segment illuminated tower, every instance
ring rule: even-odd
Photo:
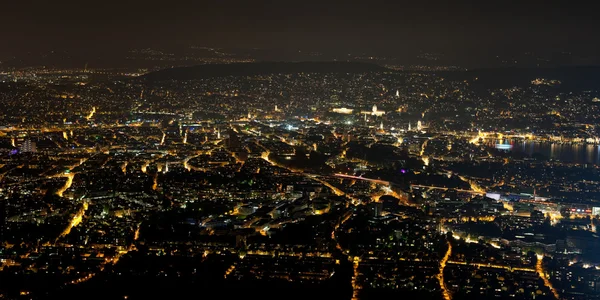
[[[417,126],[417,130],[420,131],[422,130],[422,122],[420,121],[418,121]]]
[[[380,130],[383,130],[384,128],[383,122],[381,122],[380,125]]]
[[[373,113],[376,113],[378,111],[377,106],[378,105],[373,105],[372,110]]]
[[[410,120],[408,126],[408,131],[411,131],[412,130]]]
[[[400,94],[399,95],[399,90],[397,90],[396,93],[396,97],[399,98]]]

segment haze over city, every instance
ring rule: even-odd
[[[533,299],[600,299],[600,127],[599,23],[593,3],[525,1],[237,1],[156,2],[106,1],[89,3],[70,1],[15,1],[3,4],[0,14],[0,262],[0,299],[178,299],[219,297],[225,299]]]

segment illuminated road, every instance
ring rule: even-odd
[[[381,180],[356,176],[341,174],[334,174],[334,176],[338,177],[368,181],[389,186],[391,183],[388,181]],[[485,194],[485,191],[478,186],[474,185],[470,185],[478,189],[476,190],[474,189],[472,190],[456,189],[456,191],[461,192],[477,194]],[[413,184],[410,188],[416,187],[418,188],[435,189],[447,190],[451,188],[445,187],[434,186],[422,185],[418,185]],[[467,180],[465,177],[465,181]]]
[[[56,195],[57,195],[62,198],[65,191],[66,191],[72,186],[73,180],[76,174],[71,172],[74,168],[82,165],[89,159],[87,158],[83,159],[81,159],[78,164],[71,166],[68,170],[63,173],[59,175],[53,176],[51,177],[66,177],[67,179],[65,183],[61,188],[57,190]]]
[[[93,117],[96,112],[96,108],[94,107],[92,107],[92,109],[88,115],[86,116],[86,120],[88,120],[88,121]]]
[[[411,188],[416,187],[416,188],[433,189],[448,190],[451,188],[445,187],[432,186],[422,185],[411,185]],[[462,192],[476,194],[485,194],[485,192],[484,192],[473,190],[455,189],[458,192]]]
[[[535,269],[522,267],[512,267],[507,265],[503,265],[484,263],[465,262],[463,261],[447,261],[447,264],[459,265],[463,265],[474,266],[480,268],[487,268],[502,269],[510,271],[522,271],[535,273],[536,271]]]
[[[330,189],[335,195],[340,196],[346,196],[346,193],[340,189],[332,185],[326,181],[319,178],[315,175],[310,174],[306,174],[307,176],[320,183],[324,185]]]
[[[155,190],[156,191],[158,187],[158,173],[155,173],[153,179],[152,191],[153,190]]]
[[[147,173],[147,168],[150,164],[151,162],[152,161],[148,160],[143,163],[145,164],[142,164],[141,169],[142,173]]]
[[[352,213],[347,212],[339,222],[335,226],[332,231],[331,237],[333,241],[335,241],[336,245],[336,249],[338,249],[341,253],[343,255],[347,258],[349,258],[345,251],[341,246],[335,234],[338,229],[347,221],[352,217]],[[359,262],[359,258],[355,257],[353,261],[353,274],[351,283],[353,290],[353,294],[352,299],[358,299],[359,291],[361,287],[358,285],[357,280]]]
[[[360,258],[358,257],[354,257],[353,262],[353,273],[351,283],[353,291],[352,300],[357,300],[359,295],[360,291],[362,288],[358,282],[357,283],[357,278],[359,274],[358,270],[360,262]]]
[[[64,194],[64,192],[68,190],[72,185],[75,174],[73,173],[65,173],[56,177],[64,177],[67,179],[65,183],[61,188],[57,190],[56,195],[62,198]]]
[[[160,146],[163,146],[165,142],[166,137],[166,133],[163,132],[162,138],[161,139]]]
[[[552,285],[552,284],[547,277],[547,275],[544,269],[543,268],[543,260],[544,256],[539,254],[537,255],[536,270],[536,271],[539,275],[543,281],[545,286],[549,288],[555,298],[556,299],[560,299],[560,298],[557,291]]]
[[[78,226],[82,221],[86,211],[88,208],[88,203],[84,201],[81,206],[79,210],[75,214],[71,220],[66,228],[61,233],[57,239],[58,240],[59,238],[67,236],[71,231],[74,227]]]
[[[440,262],[440,268],[439,273],[437,276],[442,293],[445,300],[451,300],[451,295],[449,291],[447,289],[444,280],[444,270],[451,254],[452,248],[451,243],[446,243],[448,244],[448,248],[446,253]]]
[[[391,182],[382,180],[368,178],[350,175],[342,174],[337,173],[339,174],[334,174],[334,176],[339,177],[345,178],[362,180],[367,181],[373,182],[379,184],[388,185],[389,187],[390,183]]]
[[[423,142],[419,157],[420,156],[425,166],[428,166],[430,161],[429,162],[429,157],[425,156],[424,157],[425,150],[427,146],[429,140],[426,140],[425,139],[424,144]]]
[[[481,194],[485,194],[486,192],[483,188],[478,185],[475,181],[459,175],[458,177],[463,181],[469,184],[472,190],[476,192]]]

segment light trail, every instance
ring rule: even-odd
[[[452,300],[451,295],[447,288],[446,287],[444,280],[444,270],[451,254],[452,248],[451,244],[448,241],[448,249],[446,253],[440,262],[440,270],[438,275],[437,276],[442,293],[445,300]]]
[[[538,254],[537,257],[536,267],[536,271],[539,275],[540,277],[543,281],[545,286],[549,288],[555,299],[560,299],[559,295],[557,291],[547,277],[546,273],[543,268],[543,261],[544,255]]]

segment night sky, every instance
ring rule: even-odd
[[[563,1],[564,5],[558,5],[553,1],[365,1],[226,0],[214,1],[96,1],[23,1],[4,2],[0,13],[2,44],[0,53],[14,55],[27,51],[66,50],[77,52],[107,52],[135,47],[177,47],[191,44],[218,47],[299,49],[348,53],[366,52],[389,55],[399,55],[421,51],[440,52],[459,57],[478,55],[482,53],[509,51],[575,52],[593,56],[600,51],[600,41],[597,36],[600,28],[593,2]]]

